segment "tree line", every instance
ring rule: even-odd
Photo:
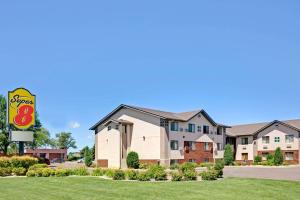
[[[50,132],[45,128],[41,125],[43,124],[39,121],[38,113],[36,113],[36,117],[35,126],[30,128],[29,131],[34,131],[34,138],[33,142],[26,142],[25,145],[26,148],[30,148],[32,149],[49,147],[62,149],[77,148],[75,139],[72,137],[72,133],[68,132],[61,132],[56,134],[54,138],[51,138]],[[7,103],[6,98],[2,95],[0,95],[0,152],[6,155],[9,154],[13,154],[18,152],[17,142],[11,142],[9,139],[9,134],[7,122]],[[11,127],[12,130],[17,130],[13,127]]]

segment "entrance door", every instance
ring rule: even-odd
[[[128,135],[127,131],[127,127],[126,125],[122,125],[122,159],[127,157],[127,133]]]
[[[242,153],[242,160],[244,161],[248,161],[248,153]]]

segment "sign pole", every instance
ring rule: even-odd
[[[24,142],[20,141],[19,144],[19,156],[23,156],[24,154]]]

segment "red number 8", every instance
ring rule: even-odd
[[[25,106],[22,106],[17,110],[18,114],[16,115],[14,119],[15,123],[19,126],[25,126],[29,124],[32,120],[32,116],[31,116],[33,112],[34,111],[32,107],[27,105],[23,105]]]

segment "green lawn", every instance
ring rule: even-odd
[[[253,200],[258,199],[282,199],[286,200],[299,199],[300,195],[300,182],[282,181],[267,180],[247,179],[227,178],[219,181],[207,182],[162,182],[158,183],[142,182],[130,182],[105,180],[95,177],[83,177],[43,178],[25,178],[0,178],[0,199],[10,200],[8,199],[17,200],[26,199],[30,200],[41,199],[45,200],[50,199],[56,200],[69,199],[137,199],[141,200],[152,199],[161,199],[165,200],[172,199],[213,199],[215,200],[220,199],[224,200],[229,199],[249,199]]]

